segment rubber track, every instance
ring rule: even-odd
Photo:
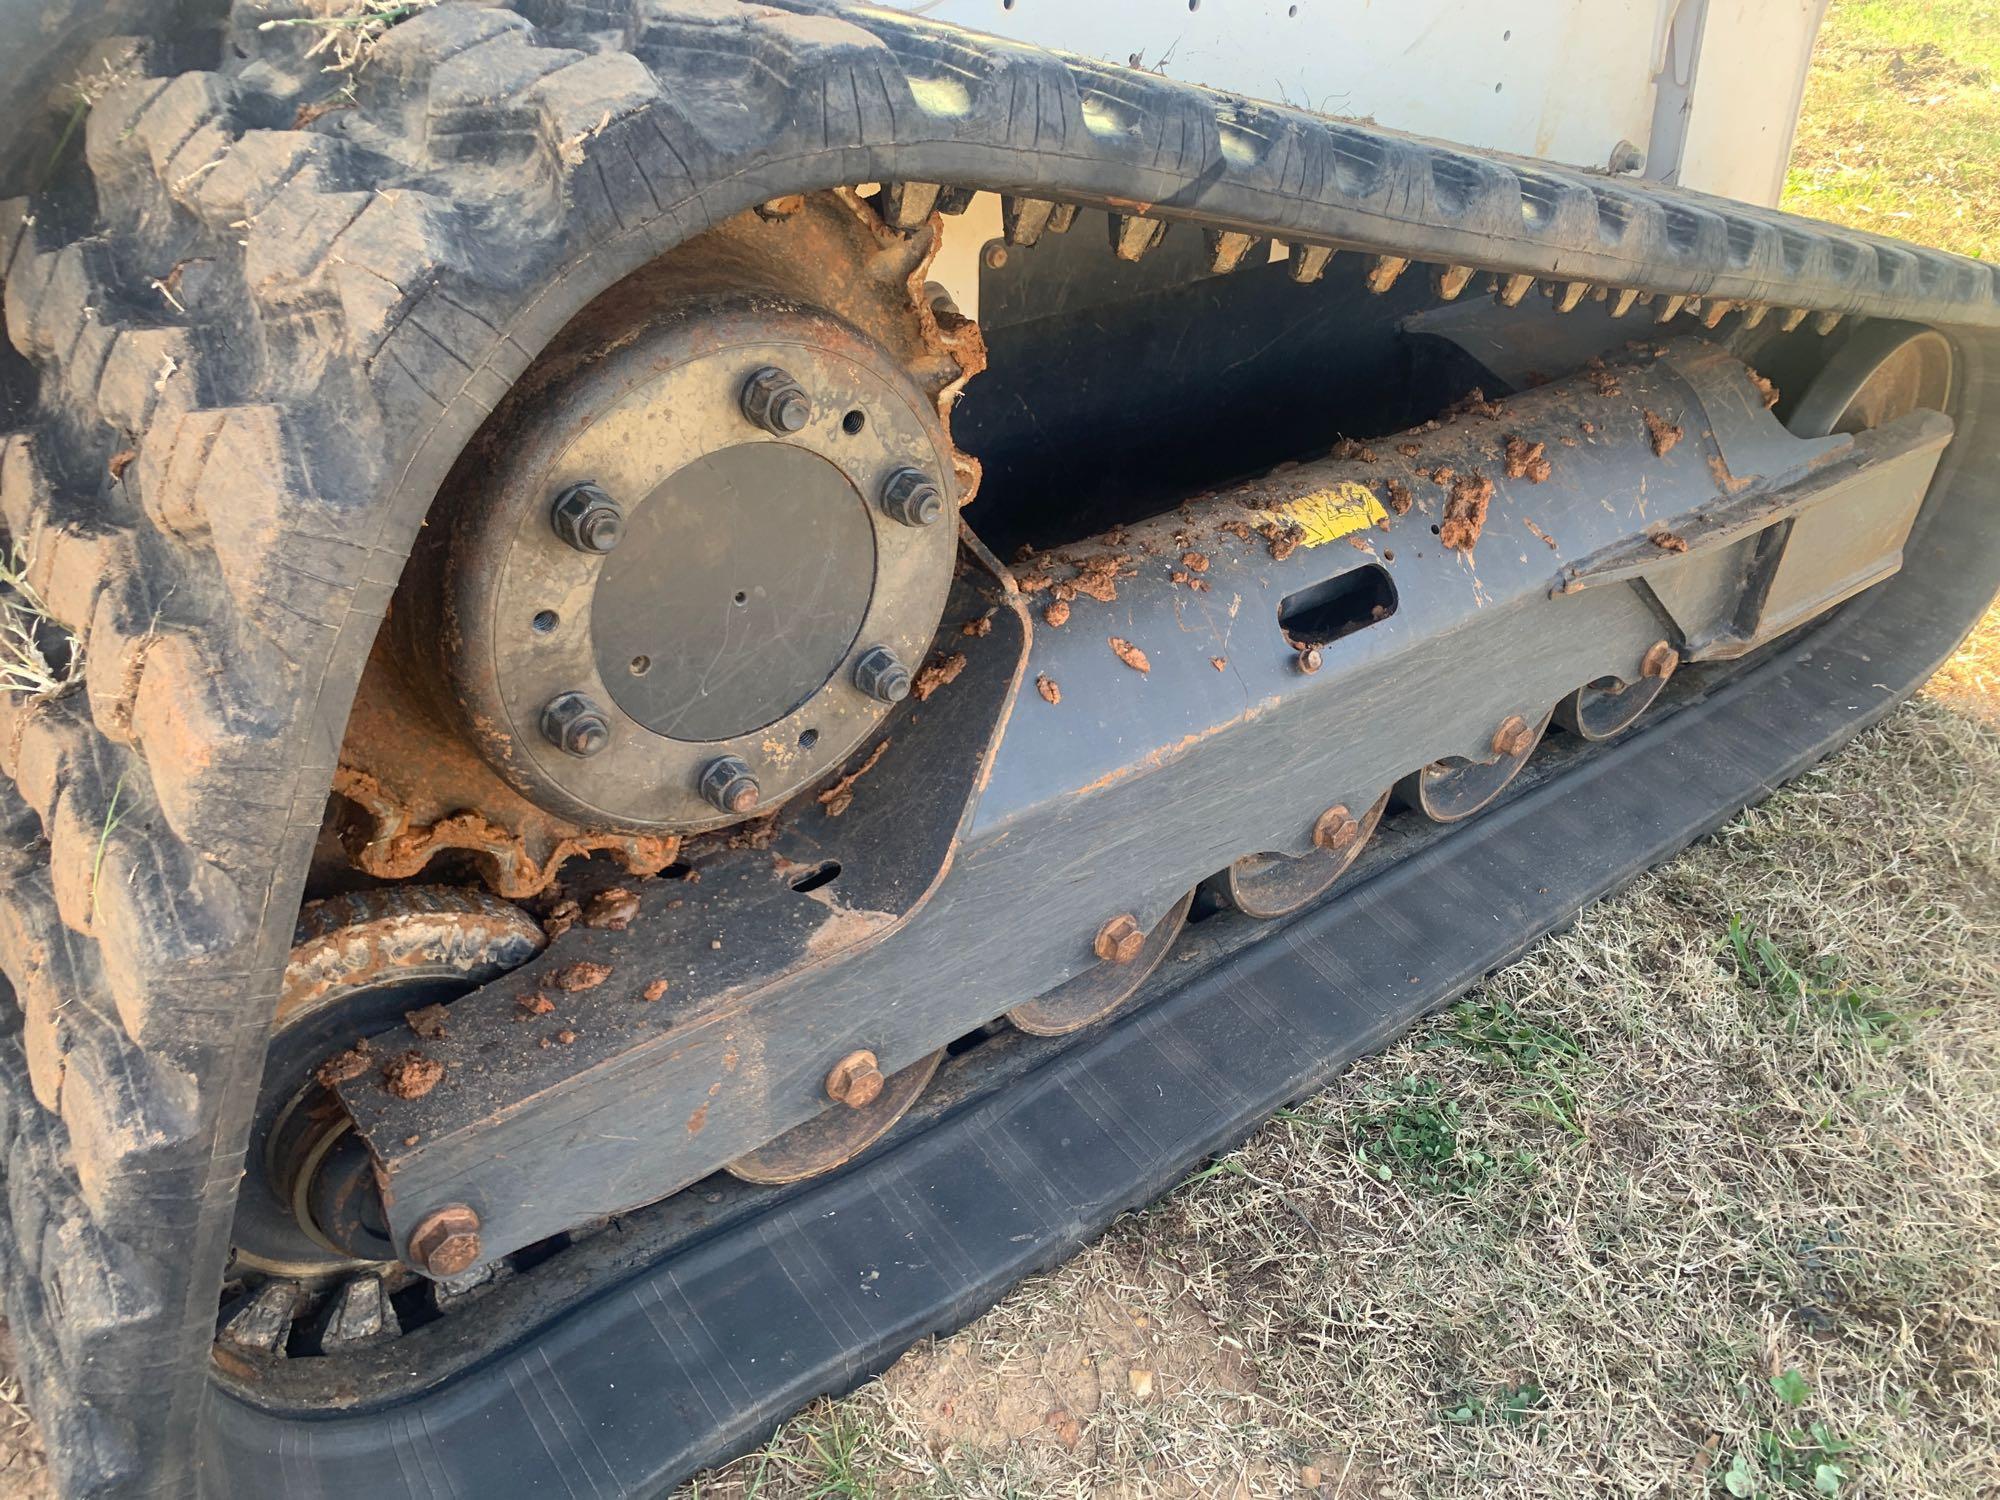
[[[881,13],[691,0],[538,0],[517,10],[445,3],[387,32],[342,109],[304,27],[258,28],[296,8],[238,4],[218,71],[132,79],[100,95],[83,130],[81,195],[0,205],[6,333],[40,380],[31,422],[0,439],[0,524],[27,553],[51,614],[86,654],[82,686],[39,706],[0,697],[0,959],[18,1007],[0,1007],[0,1150],[9,1228],[0,1241],[8,1320],[62,1486],[72,1495],[188,1492],[219,1278],[263,1041],[348,705],[405,555],[450,460],[546,340],[598,290],[709,225],[777,194],[886,178],[952,182],[1088,202],[1145,203],[1157,216],[1351,244],[1421,260],[1746,302],[2000,329],[2000,269],[1685,193],[1438,146]]]

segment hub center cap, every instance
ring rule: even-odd
[[[785,443],[752,441],[699,457],[672,475],[637,507],[619,545],[602,565],[591,609],[597,670],[619,708],[653,733],[683,741],[718,742],[760,730],[795,712],[830,682],[855,647],[874,590],[876,549],[867,503],[847,475],[826,458]]]

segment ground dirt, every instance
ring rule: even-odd
[[[683,1496],[1323,1494],[1345,1496],[1803,1495],[1966,1497],[2000,1491],[2000,708],[2000,611],[1910,705],[1813,773],[1607,903],[1176,1190],[955,1336],[921,1345],[857,1394],[803,1411],[764,1449],[687,1487]],[[1824,26],[1787,187],[1788,208],[1968,253],[2000,254],[2000,8],[1991,0],[1837,0]],[[52,1494],[0,1327],[0,1498],[44,1500]]]

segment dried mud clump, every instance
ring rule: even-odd
[[[1656,456],[1664,456],[1683,438],[1684,430],[1680,425],[1669,423],[1649,409],[1643,412],[1643,418],[1649,437],[1652,449]]]
[[[599,892],[591,898],[583,912],[582,919],[584,926],[595,929],[618,931],[626,930],[639,913],[639,898],[634,892],[623,887],[612,887]]]
[[[1448,548],[1469,552],[1474,548],[1482,532],[1494,490],[1494,481],[1484,474],[1453,475],[1439,532],[1440,543]]]
[[[447,1010],[444,1005],[436,1003],[405,1013],[405,1021],[411,1031],[421,1038],[428,1040],[435,1040],[445,1038]]]
[[[1066,600],[1057,599],[1046,606],[1043,612],[1043,618],[1046,624],[1053,628],[1060,628],[1068,622],[1071,614],[1071,606]]]
[[[1605,397],[1615,397],[1622,394],[1622,389],[1616,372],[1608,368],[1600,357],[1593,356],[1587,363],[1589,377],[1598,395]]]
[[[1145,652],[1140,648],[1124,638],[1113,636],[1108,638],[1108,643],[1111,649],[1125,665],[1142,674],[1150,672],[1150,662]]]
[[[861,779],[870,773],[883,757],[892,743],[891,739],[883,739],[856,770],[843,776],[819,793],[817,800],[826,808],[828,817],[840,817],[850,808],[854,800],[854,788]]]
[[[1059,704],[1061,700],[1061,691],[1058,684],[1045,674],[1039,674],[1036,681],[1036,687],[1040,696],[1051,705]]]
[[[383,1086],[386,1092],[399,1099],[412,1100],[425,1096],[435,1088],[445,1074],[445,1064],[416,1051],[408,1051],[393,1059],[383,1067]]]
[[[1689,550],[1688,543],[1680,536],[1670,531],[1663,531],[1651,533],[1650,539],[1655,546],[1668,553],[1683,554]]]
[[[354,1046],[322,1062],[315,1071],[315,1078],[323,1087],[331,1089],[368,1071],[374,1063],[371,1046],[364,1038]]]
[[[1407,485],[1398,479],[1390,479],[1386,485],[1388,509],[1398,516],[1406,515],[1412,507],[1414,502],[1412,493]]]
[[[1267,542],[1272,559],[1281,562],[1290,557],[1304,539],[1304,530],[1297,522],[1272,520],[1261,524],[1257,529]]]
[[[1445,416],[1473,415],[1496,420],[1501,414],[1501,403],[1487,398],[1482,387],[1473,387],[1466,395],[1446,408]]]
[[[543,1015],[551,1013],[555,1010],[555,1004],[547,995],[537,992],[517,999],[517,1007],[526,1015]]]
[[[578,961],[558,970],[550,976],[550,982],[560,990],[573,993],[592,989],[602,984],[613,972],[609,965],[587,961]]]
[[[1505,440],[1504,455],[1506,476],[1511,479],[1526,479],[1534,483],[1545,482],[1551,475],[1551,463],[1546,456],[1545,443],[1531,442],[1517,435],[1510,435]]]
[[[980,638],[990,635],[993,627],[991,615],[981,615],[963,623],[960,628],[962,634],[968,637]]]
[[[649,1002],[656,1002],[663,998],[670,988],[670,983],[665,979],[654,979],[645,986],[641,996],[642,1000]]]
[[[913,683],[912,694],[920,701],[925,701],[937,691],[955,681],[967,665],[968,659],[964,652],[954,652],[921,668]]]

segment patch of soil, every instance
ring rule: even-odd
[[[1649,409],[1643,412],[1643,419],[1648,432],[1652,448],[1656,456],[1664,456],[1683,438],[1684,430],[1680,425],[1669,423]]]
[[[577,992],[592,989],[602,984],[613,972],[609,965],[588,961],[578,961],[558,970],[550,976],[550,982],[557,988],[566,992]]]
[[[639,912],[639,898],[635,893],[623,887],[611,887],[595,894],[584,909],[582,919],[585,926],[600,930],[623,931],[629,926]]]
[[[1388,509],[1398,516],[1406,515],[1413,506],[1413,496],[1408,486],[1400,480],[1390,479],[1386,484]]]
[[[1510,435],[1505,439],[1504,454],[1506,476],[1511,479],[1526,479],[1534,483],[1544,482],[1550,477],[1551,464],[1546,455],[1545,443],[1530,442],[1517,435]]]
[[[1108,643],[1112,651],[1129,667],[1141,673],[1150,673],[1150,661],[1143,650],[1124,638],[1114,636],[1108,638]]]
[[[1071,606],[1066,600],[1057,599],[1046,606],[1043,612],[1043,618],[1046,624],[1053,628],[1060,628],[1068,622],[1071,614]]]
[[[1468,474],[1453,476],[1439,533],[1439,540],[1445,547],[1468,552],[1474,548],[1482,531],[1494,489],[1494,481],[1486,475]]]
[[[927,701],[932,694],[955,681],[967,665],[968,659],[964,652],[954,652],[923,667],[916,676],[912,690],[914,696],[920,701]]]
[[[364,1038],[354,1046],[322,1062],[315,1071],[315,1078],[324,1087],[331,1089],[368,1071],[375,1063],[370,1043]]]
[[[423,1097],[433,1090],[445,1074],[445,1063],[413,1050],[402,1054],[384,1066],[382,1074],[384,1090],[399,1099],[412,1100]]]
[[[1036,683],[1038,694],[1051,705],[1059,704],[1061,700],[1061,693],[1058,683],[1044,674],[1039,674]]]
[[[436,1003],[405,1013],[405,1021],[411,1031],[421,1038],[428,1040],[437,1040],[446,1037],[446,1021],[447,1011],[444,1005]]]

